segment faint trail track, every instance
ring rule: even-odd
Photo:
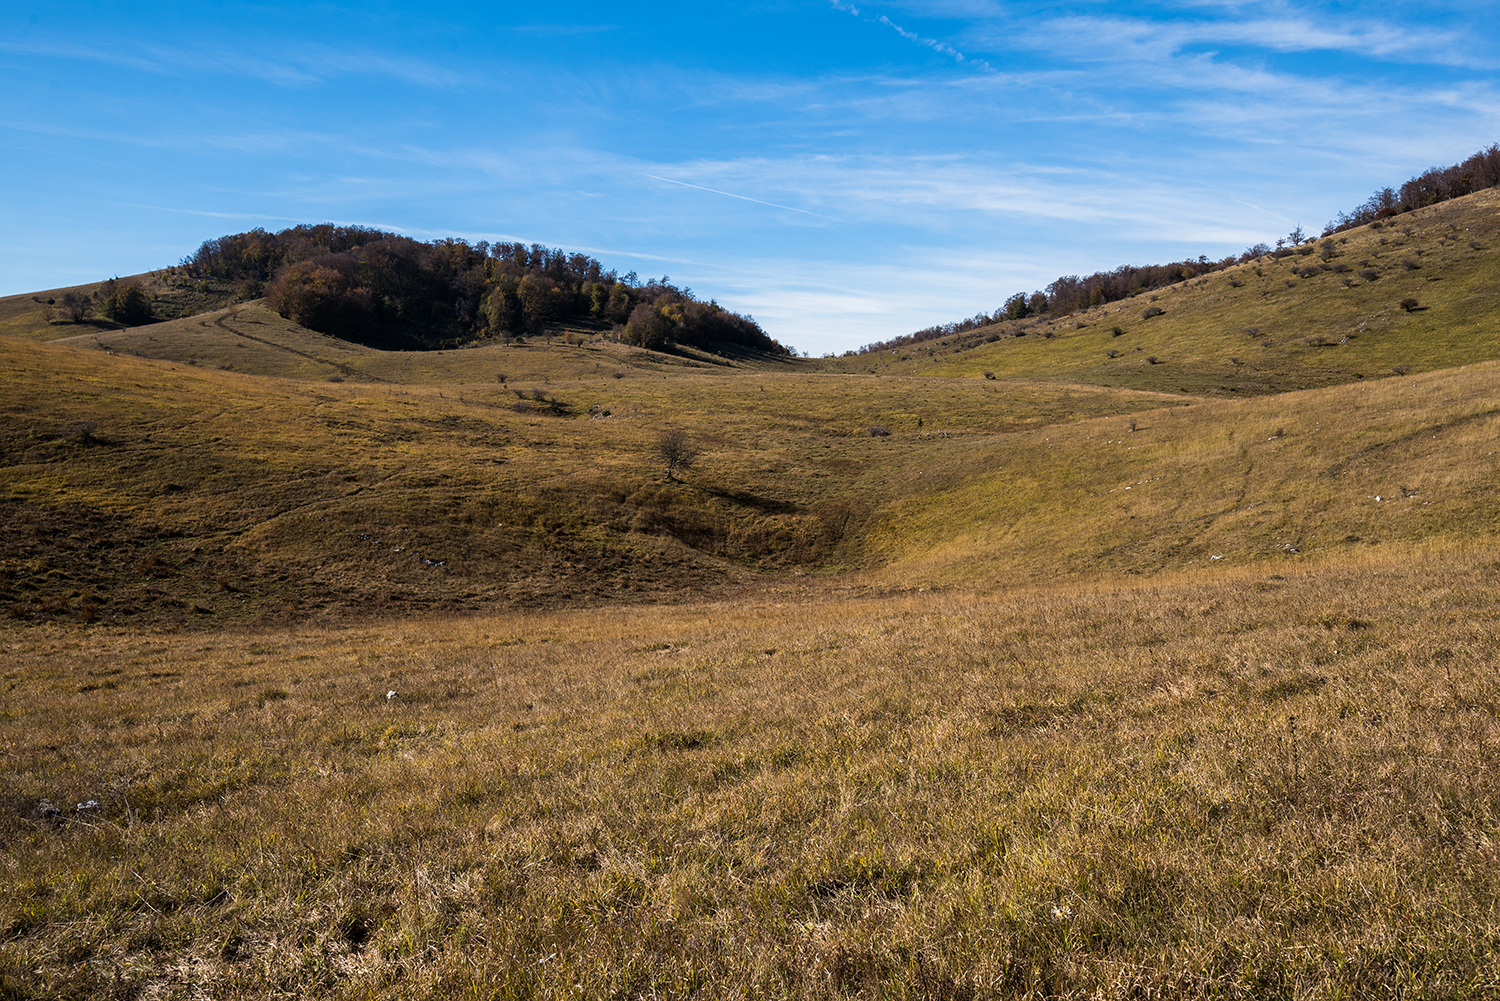
[[[343,375],[370,381],[384,383],[389,381],[343,363],[321,358],[309,353],[229,327],[226,321],[238,316],[238,312],[216,317],[214,324],[225,332],[260,343],[269,347],[292,354],[317,363],[335,368]]]

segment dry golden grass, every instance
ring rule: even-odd
[[[1269,560],[1291,563],[1332,557],[1395,541],[1494,541],[1500,534],[1496,505],[1500,423],[1493,390],[1500,366],[1487,363],[1456,369],[1238,401],[1212,401],[1034,430],[983,444],[957,442],[948,447],[971,454],[957,465],[969,473],[961,481],[895,501],[870,527],[871,546],[883,554],[881,577],[925,583],[1075,578],[1195,567],[1206,570]]]
[[[73,323],[60,304],[65,293],[73,292],[97,299],[109,284],[104,280],[71,287],[0,297],[0,335],[45,340],[96,334],[107,335],[121,332],[126,328],[92,311],[82,323]],[[160,319],[186,316],[218,309],[242,298],[240,289],[225,281],[192,279],[170,268],[116,279],[122,282],[135,284],[152,300],[154,316]]]
[[[7,637],[0,963],[9,997],[1274,997],[1485,997],[1497,987],[1497,728],[1495,555],[1487,549],[1458,554],[1390,553],[1313,574],[1228,573],[1209,583],[1171,578],[1146,585],[856,599],[807,593],[747,603],[395,622],[358,628],[164,636],[39,628]],[[44,797],[63,814],[39,816]]]
[[[1500,269],[1500,191],[1489,190],[1336,236],[1326,261],[1319,242],[1281,260],[1263,259],[1067,317],[1035,319],[867,356],[827,360],[821,364],[835,370],[977,378],[988,370],[1002,379],[1020,376],[1200,395],[1261,394],[1332,385],[1389,375],[1395,367],[1424,372],[1488,360],[1500,352],[1500,305],[1495,278]],[[1416,298],[1423,308],[1409,313],[1397,305],[1406,297]],[[984,338],[1019,327],[1027,335]],[[1148,319],[1143,314],[1152,307],[1164,312]]]
[[[894,497],[930,489],[965,472],[947,464],[957,442],[974,451],[998,434],[1159,405],[1161,395],[1044,383],[978,384],[694,367],[651,359],[616,368],[616,348],[495,349],[385,356],[277,327],[262,311],[249,308],[155,327],[165,345],[174,335],[275,341],[290,370],[312,368],[313,378],[274,377],[29,340],[8,339],[0,369],[1,507],[25,532],[0,539],[0,605],[21,616],[87,615],[101,621],[163,617],[202,624],[246,621],[263,614],[342,616],[391,604],[469,610],[494,601],[541,603],[630,599],[671,592],[700,596],[771,571],[846,566],[863,560],[857,530]],[[705,453],[687,484],[666,482],[651,445],[666,427],[684,427]],[[324,381],[336,357],[371,380]],[[890,439],[860,433],[874,423],[891,427]],[[503,360],[514,374],[502,385],[491,368]],[[283,363],[255,355],[269,371]],[[417,556],[445,564],[436,573]]]
[[[1495,199],[1485,194],[1349,240],[1337,254],[1423,254],[1351,289],[1319,272],[1295,287],[1225,274],[1161,293],[1165,364],[1102,367],[1096,326],[924,358],[738,363],[643,352],[588,338],[415,354],[375,352],[307,333],[250,303],[148,327],[71,336],[22,296],[0,302],[0,645],[0,998],[392,997],[969,998],[1478,998],[1500,994],[1497,539],[1492,271]],[[685,429],[704,456],[685,484],[669,482],[651,450],[663,428]],[[1226,369],[1226,346],[1250,320],[1276,327],[1265,357]],[[1439,278],[1416,314],[1377,312],[1414,278]],[[1361,321],[1341,346],[1306,343]],[[1398,357],[1418,374],[1374,379]],[[232,291],[175,286],[174,296],[228,296]]]

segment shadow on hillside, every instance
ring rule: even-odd
[[[796,514],[801,509],[794,503],[761,497],[748,492],[711,487],[700,487],[704,493],[770,514]]]
[[[658,353],[691,361],[724,366],[732,366],[739,363],[783,363],[795,361],[795,356],[773,354],[741,345],[721,342],[711,347],[695,345],[682,345],[673,343],[654,350]]]
[[[114,332],[131,329],[129,325],[102,318],[90,318],[78,321],[64,320],[57,320],[49,321],[49,327],[75,328],[84,333],[88,329],[104,332]],[[143,325],[159,322],[154,319]]]

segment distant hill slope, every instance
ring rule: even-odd
[[[1062,275],[1042,290],[1014,293],[994,313],[981,312],[961,320],[939,324],[873,344],[847,354],[869,354],[906,348],[951,335],[964,334],[986,326],[1038,316],[1055,321],[1083,310],[1158,291],[1167,286],[1203,278],[1223,270],[1269,256],[1278,258],[1298,253],[1311,239],[1299,224],[1287,237],[1277,239],[1274,247],[1262,242],[1218,260],[1203,256],[1155,265],[1127,265],[1086,275]],[[1395,189],[1388,187],[1377,190],[1365,203],[1349,212],[1341,213],[1324,228],[1323,239],[1369,223],[1394,223],[1398,216],[1500,186],[1500,144],[1492,144],[1453,166],[1431,168]]]
[[[825,360],[827,369],[899,375],[1044,378],[1196,395],[1261,394],[1344,383],[1404,371],[1426,371],[1500,357],[1500,190],[1488,190],[1307,243],[1284,257],[1271,256],[1119,302],[1056,319],[1043,316],[999,324],[889,351]]]
[[[878,578],[935,584],[1069,580],[1199,569],[1205,572],[1245,566],[1296,567],[1359,556],[1376,546],[1493,547],[1500,537],[1500,361],[1247,400],[1205,402],[1033,430],[975,448],[956,443],[948,463],[973,470],[960,482],[896,501],[868,527],[869,546],[883,567]]]
[[[176,287],[212,310],[139,327],[48,320],[45,293],[0,300],[0,515],[0,608],[24,621],[216,623],[359,616],[399,611],[673,600],[819,580],[879,589],[1064,580],[1357,557],[1371,546],[1493,546],[1497,529],[1494,384],[1500,373],[1500,192],[1480,192],[1308,246],[1307,253],[1256,262],[1070,319],[1007,324],[884,355],[817,360],[642,349],[581,331],[442,351],[382,351],[304,329],[227,287]],[[701,462],[678,483],[652,454],[663,431],[676,428],[702,450]]]
[[[302,328],[384,350],[444,350],[495,340],[510,344],[580,332],[648,349],[707,353],[732,357],[792,355],[754,321],[670,283],[667,277],[641,282],[633,272],[622,277],[591,257],[542,246],[443,239],[426,243],[365,227],[297,226],[277,233],[255,230],[207,241],[181,264],[147,274],[0,299],[0,333],[52,337],[60,325],[111,330],[185,318],[254,299]]]
[[[274,316],[250,306],[215,316],[126,332],[162,331],[153,347],[173,350],[173,336],[213,338],[201,364],[99,351],[92,339],[58,345],[7,337],[0,367],[0,516],[17,530],[0,538],[0,607],[23,619],[166,620],[185,623],[378,614],[395,610],[662,600],[853,568],[866,560],[860,526],[893,500],[952,482],[958,470],[926,468],[950,441],[1160,406],[1159,394],[1013,382],[1009,400],[986,384],[818,376],[793,368],[731,368],[614,345],[490,348],[411,354],[354,349],[303,332],[278,330]],[[683,483],[670,480],[653,453],[654,441],[669,427],[686,428],[704,456]],[[255,375],[210,364],[213,352],[228,350],[275,374]]]
[[[232,283],[209,278],[191,279],[170,270],[162,270],[74,286],[4,297],[0,297],[0,334],[50,340],[89,332],[122,330],[132,325],[100,315],[97,303],[111,283],[133,285],[141,289],[155,312],[151,323],[194,316],[222,308],[246,298]],[[88,302],[82,320],[73,320],[63,301],[70,294]]]

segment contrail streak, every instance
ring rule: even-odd
[[[708,187],[650,174],[646,177],[691,188],[780,209],[804,214],[834,222],[841,221],[811,211],[770,202]]]

